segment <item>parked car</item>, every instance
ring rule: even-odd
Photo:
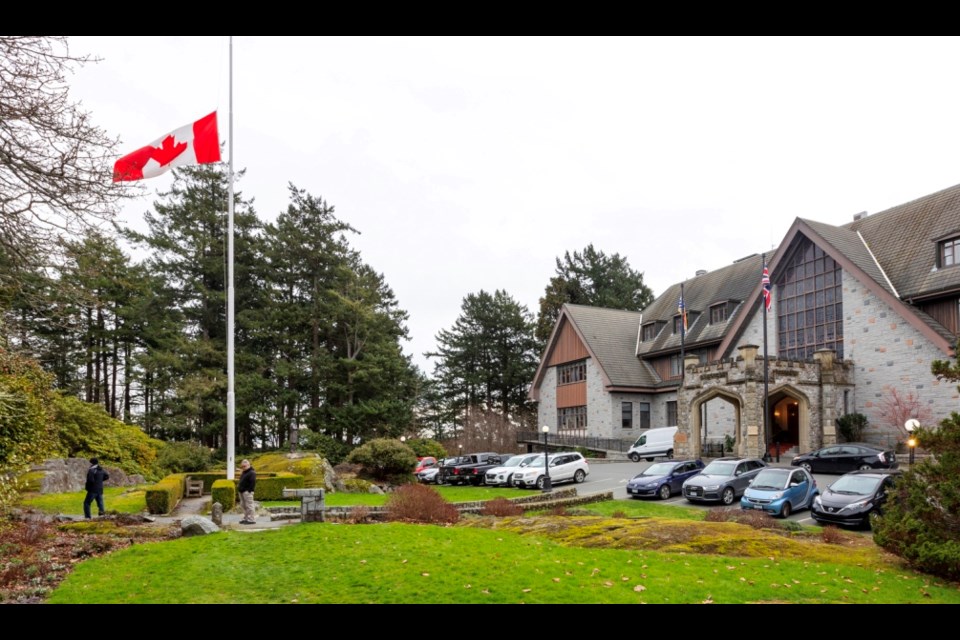
[[[484,479],[485,485],[512,487],[513,474],[518,470],[525,467],[537,457],[543,457],[543,454],[535,454],[523,454],[512,456],[504,462],[502,466],[496,467],[487,471]]]
[[[674,494],[679,494],[682,490],[683,482],[702,471],[705,463],[699,460],[681,460],[655,463],[639,474],[633,477],[627,484],[627,494],[634,498],[657,496],[661,499],[668,499]]]
[[[549,456],[549,474],[552,484],[571,481],[581,484],[589,473],[589,466],[583,455],[577,452],[559,452]],[[513,485],[519,487],[535,487],[542,490],[545,483],[546,473],[544,462],[544,455],[540,454],[530,462],[528,466],[515,472],[513,478]]]
[[[755,509],[764,511],[780,517],[787,517],[794,511],[810,507],[814,499],[820,493],[815,480],[810,472],[803,468],[793,469],[768,467],[761,470],[746,489],[741,500],[741,508],[745,510]]]
[[[887,449],[864,443],[847,443],[840,445],[832,445],[807,454],[802,454],[793,458],[791,464],[795,466],[801,466],[813,473],[822,473],[841,474],[856,470],[866,470],[886,468],[897,468],[898,464],[895,452],[891,449]]]
[[[658,456],[673,457],[674,447],[674,438],[679,428],[675,426],[650,429],[640,436],[627,452],[628,457],[635,462],[639,462],[642,457],[651,462]]]
[[[811,507],[811,515],[818,523],[869,528],[871,514],[880,513],[889,493],[894,486],[897,477],[902,473],[898,470],[881,469],[879,470],[859,470],[847,473],[834,482],[815,498]]]
[[[440,467],[444,464],[452,464],[459,458],[446,458],[434,466],[426,468],[419,472],[415,473],[418,482],[425,484],[437,484],[437,481]]]
[[[459,457],[455,463],[440,465],[437,484],[465,485],[467,484],[476,486],[483,484],[486,472],[491,469],[502,465],[509,456],[491,452],[484,452],[471,454]]]
[[[421,472],[428,468],[439,466],[438,461],[435,457],[429,456],[419,457],[414,472],[416,474]]]
[[[689,502],[719,502],[725,505],[732,505],[736,498],[742,496],[750,481],[767,465],[759,458],[746,458],[726,457],[716,459],[709,464],[698,474],[685,481],[682,486],[683,495]]]

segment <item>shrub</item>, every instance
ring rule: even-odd
[[[287,499],[283,496],[283,488],[304,488],[304,480],[303,476],[290,473],[279,473],[266,475],[262,477],[258,475],[254,494],[256,500],[263,501],[275,501]]]
[[[382,438],[372,440],[353,450],[347,458],[347,462],[360,464],[369,475],[378,480],[385,480],[392,475],[403,474],[408,474],[416,465],[417,460],[413,450],[398,440]]]
[[[724,452],[732,452],[735,444],[735,439],[730,435],[728,434],[724,436]]]
[[[844,533],[834,526],[826,526],[822,529],[821,536],[822,541],[827,544],[842,544],[845,539]]]
[[[505,498],[499,497],[485,502],[482,510],[481,515],[501,517],[518,516],[523,515],[524,512],[522,507]]]
[[[455,523],[459,520],[459,513],[455,506],[444,500],[442,496],[434,489],[425,485],[413,484],[403,486],[389,496],[386,504],[387,520],[435,524],[446,523],[450,524]]]
[[[771,516],[762,511],[752,510],[744,510],[738,507],[728,507],[724,508],[717,508],[709,510],[704,519],[709,522],[734,522],[748,526],[757,529],[777,529],[782,528],[779,522],[771,518]]]
[[[156,484],[149,487],[145,490],[145,499],[147,506],[148,512],[152,514],[165,514],[171,512],[183,495],[184,487],[184,475],[172,475],[163,479]]]
[[[168,442],[159,452],[157,458],[157,465],[166,473],[184,473],[205,471],[210,468],[212,461],[212,454],[208,448],[194,442]]]
[[[837,421],[837,427],[841,435],[846,442],[858,442],[862,441],[863,434],[868,424],[868,419],[866,415],[859,413],[851,413],[840,417]]]
[[[215,503],[219,502],[223,508],[224,512],[229,511],[234,508],[237,500],[236,482],[225,478],[216,481],[212,484],[211,491],[211,503]],[[257,484],[259,487],[259,480]]]
[[[427,457],[431,456],[440,459],[447,457],[447,452],[443,445],[433,439],[419,438],[406,440],[406,445],[411,448],[417,457]]]
[[[371,522],[370,515],[370,509],[365,506],[362,505],[352,508],[346,521],[351,524],[363,524]]]
[[[342,462],[346,458],[350,451],[349,447],[346,443],[325,434],[321,434],[310,430],[306,430],[300,432],[300,448],[304,450],[313,451],[317,453],[328,461],[332,465],[336,465]]]

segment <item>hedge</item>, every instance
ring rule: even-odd
[[[172,511],[184,494],[185,486],[185,479],[188,474],[173,474],[164,478],[156,484],[146,488],[145,496],[148,512],[152,514],[166,514]]]
[[[212,496],[214,502],[221,502],[226,512],[232,509],[236,502],[236,488],[239,478],[232,481],[225,479],[225,472],[174,473],[146,489],[146,501],[149,514],[169,514],[184,495],[187,477],[204,480],[204,494],[214,494],[214,488],[222,487],[221,482],[232,483],[231,495],[217,494]],[[273,501],[285,499],[282,493],[283,488],[304,488],[304,476],[285,472],[258,474],[254,499],[262,501]],[[224,503],[220,498],[230,501]]]
[[[236,482],[226,479],[218,479],[212,484],[211,491],[211,495],[212,503],[220,503],[223,508],[224,512],[230,511],[234,506],[237,499]]]

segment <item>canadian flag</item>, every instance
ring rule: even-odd
[[[115,162],[113,182],[132,181],[159,176],[174,167],[217,162],[221,160],[216,111],[195,122],[179,128],[174,131],[159,138],[150,144],[122,157]]]

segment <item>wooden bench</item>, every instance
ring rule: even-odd
[[[185,497],[189,498],[192,497],[203,497],[203,489],[204,485],[203,480],[198,479],[194,479],[188,476],[185,480],[186,485],[185,492]]]

